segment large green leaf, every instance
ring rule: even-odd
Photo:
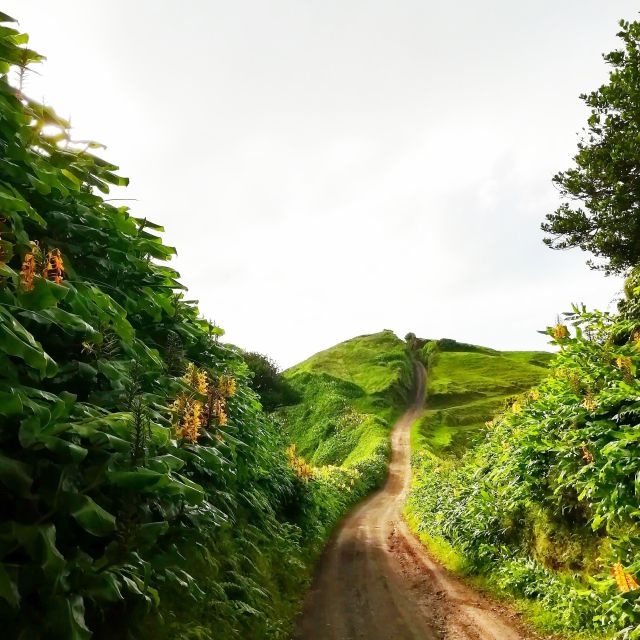
[[[22,497],[29,496],[33,480],[30,467],[26,464],[19,461],[0,454],[0,482],[10,489],[16,494]]]
[[[4,565],[0,562],[0,598],[4,599],[7,602],[14,608],[18,609],[20,602],[20,596],[17,585],[11,578]]]
[[[143,491],[156,487],[160,483],[166,480],[166,475],[163,473],[146,469],[131,471],[112,471],[107,474],[108,480],[114,485],[128,490]]]
[[[0,350],[8,354],[22,359],[30,366],[38,370],[43,377],[51,377],[57,372],[57,365],[49,356],[31,334],[7,311],[0,307]]]
[[[34,280],[33,289],[28,292],[22,293],[19,297],[20,303],[27,309],[37,311],[48,309],[54,307],[68,295],[69,289],[65,286],[57,284],[38,276]]]
[[[59,326],[63,331],[70,332],[79,332],[87,335],[92,338],[100,337],[100,333],[92,326],[79,316],[59,308],[50,308],[37,311],[23,310],[18,314],[21,316],[42,324],[47,325],[53,324]]]
[[[47,617],[46,624],[47,628],[51,629],[53,637],[65,638],[67,640],[89,640],[92,634],[86,626],[84,602],[82,596],[75,594],[71,594],[67,596],[54,596],[51,601]]]
[[[116,518],[111,514],[101,507],[91,498],[85,495],[75,497],[73,501],[74,505],[71,514],[80,525],[88,532],[96,536],[105,536],[115,531],[116,525]]]
[[[20,393],[17,389],[8,392],[4,391],[0,391],[0,415],[10,416],[11,415],[18,415],[22,413],[24,407],[22,401]]]

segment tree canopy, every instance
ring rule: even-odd
[[[592,111],[578,145],[578,151],[574,158],[575,166],[554,176],[553,181],[558,187],[564,201],[556,211],[547,215],[542,228],[548,235],[543,241],[555,250],[578,247],[593,254],[599,260],[587,262],[592,268],[601,269],[608,273],[623,273],[640,262],[640,23],[620,21],[621,30],[618,34],[624,44],[623,48],[604,54],[604,60],[612,67],[608,82],[596,90],[579,96]]]

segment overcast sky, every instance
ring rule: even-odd
[[[26,91],[71,117],[75,136],[106,143],[104,155],[132,180],[125,193],[134,214],[165,225],[165,241],[179,250],[175,265],[204,315],[224,327],[228,341],[268,354],[285,367],[343,339],[388,328],[402,336],[410,330],[423,337],[449,337],[502,349],[546,348],[546,338],[536,333],[574,302],[611,310],[622,281],[588,270],[582,251],[554,252],[542,245],[541,220],[559,204],[551,176],[570,165],[587,112],[577,95],[598,87],[608,75],[600,54],[617,47],[617,20],[637,18],[637,3],[627,0],[456,0],[230,0],[55,0],[4,0],[2,10],[15,17],[47,61],[27,80]]]

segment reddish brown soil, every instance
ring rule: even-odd
[[[424,393],[424,370],[420,369],[415,402],[396,423],[392,435],[392,455],[388,478],[383,488],[364,501],[345,518],[321,558],[294,635],[295,640],[523,640],[537,637],[521,625],[516,614],[474,590],[452,575],[430,557],[426,549],[409,530],[402,517],[402,509],[411,481],[410,456],[410,428],[421,412]]]

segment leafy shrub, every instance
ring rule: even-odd
[[[254,352],[244,352],[243,357],[252,374],[250,386],[260,397],[261,404],[266,411],[272,411],[279,407],[292,404],[299,400],[299,396],[284,377],[273,360],[267,356]]]
[[[576,308],[566,317],[574,329],[559,325],[548,330],[559,350],[551,375],[535,389],[515,399],[508,410],[489,423],[483,440],[458,462],[425,451],[415,458],[417,481],[408,502],[411,513],[419,515],[419,528],[429,536],[441,539],[461,552],[471,573],[490,573],[501,586],[520,595],[542,599],[549,611],[554,611],[557,629],[593,628],[601,625],[620,630],[630,638],[640,637],[640,589],[620,592],[609,572],[618,562],[631,579],[639,573],[640,513],[638,506],[640,467],[640,386],[636,375],[640,357],[636,320]]]
[[[13,68],[23,70],[41,57],[25,47],[26,36],[0,24],[0,511],[0,617],[6,637],[88,638],[173,637],[216,638],[285,637],[303,577],[300,527],[287,520],[287,510],[298,489],[274,425],[265,417],[249,384],[249,371],[239,351],[218,341],[221,331],[199,317],[197,308],[186,300],[176,272],[164,264],[175,251],[160,240],[161,227],[103,199],[111,185],[126,185],[114,166],[92,154],[98,145],[71,141],[68,124],[48,108],[31,100],[8,81]]]

